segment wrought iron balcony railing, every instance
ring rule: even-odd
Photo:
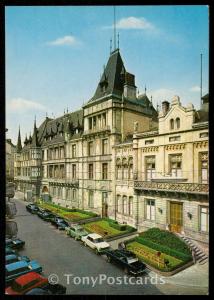
[[[177,182],[179,183],[165,182],[161,182],[143,181],[135,181],[134,184],[134,188],[140,190],[151,190],[162,191],[166,191],[171,192],[169,191],[178,192],[190,193],[203,194],[208,194],[209,192],[209,186],[208,184],[190,183],[183,183]]]

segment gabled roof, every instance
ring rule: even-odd
[[[90,102],[91,102],[98,99],[103,97],[106,95],[111,94],[115,94],[119,96],[122,96],[124,80],[125,80],[124,76],[126,71],[118,48],[116,50],[112,52],[110,56],[101,78],[98,84],[96,91],[94,95],[89,101]]]

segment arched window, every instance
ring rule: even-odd
[[[180,127],[180,118],[176,118],[176,128],[179,129]]]
[[[174,129],[174,119],[171,119],[170,122],[170,129]]]
[[[127,196],[124,195],[123,198],[123,214],[127,215],[128,213],[128,209]]]

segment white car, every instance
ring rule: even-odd
[[[102,236],[98,234],[94,233],[92,233],[82,237],[81,239],[85,246],[89,246],[90,248],[94,249],[97,254],[98,254],[110,248],[110,245],[106,242],[104,241]]]

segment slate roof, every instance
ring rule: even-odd
[[[116,50],[112,52],[110,56],[101,78],[98,84],[96,91],[94,95],[89,101],[88,103],[89,103],[102,97],[109,94],[115,94],[121,97],[123,92],[124,79],[124,75],[126,71],[118,48]],[[106,86],[105,91],[103,90],[103,86]]]

